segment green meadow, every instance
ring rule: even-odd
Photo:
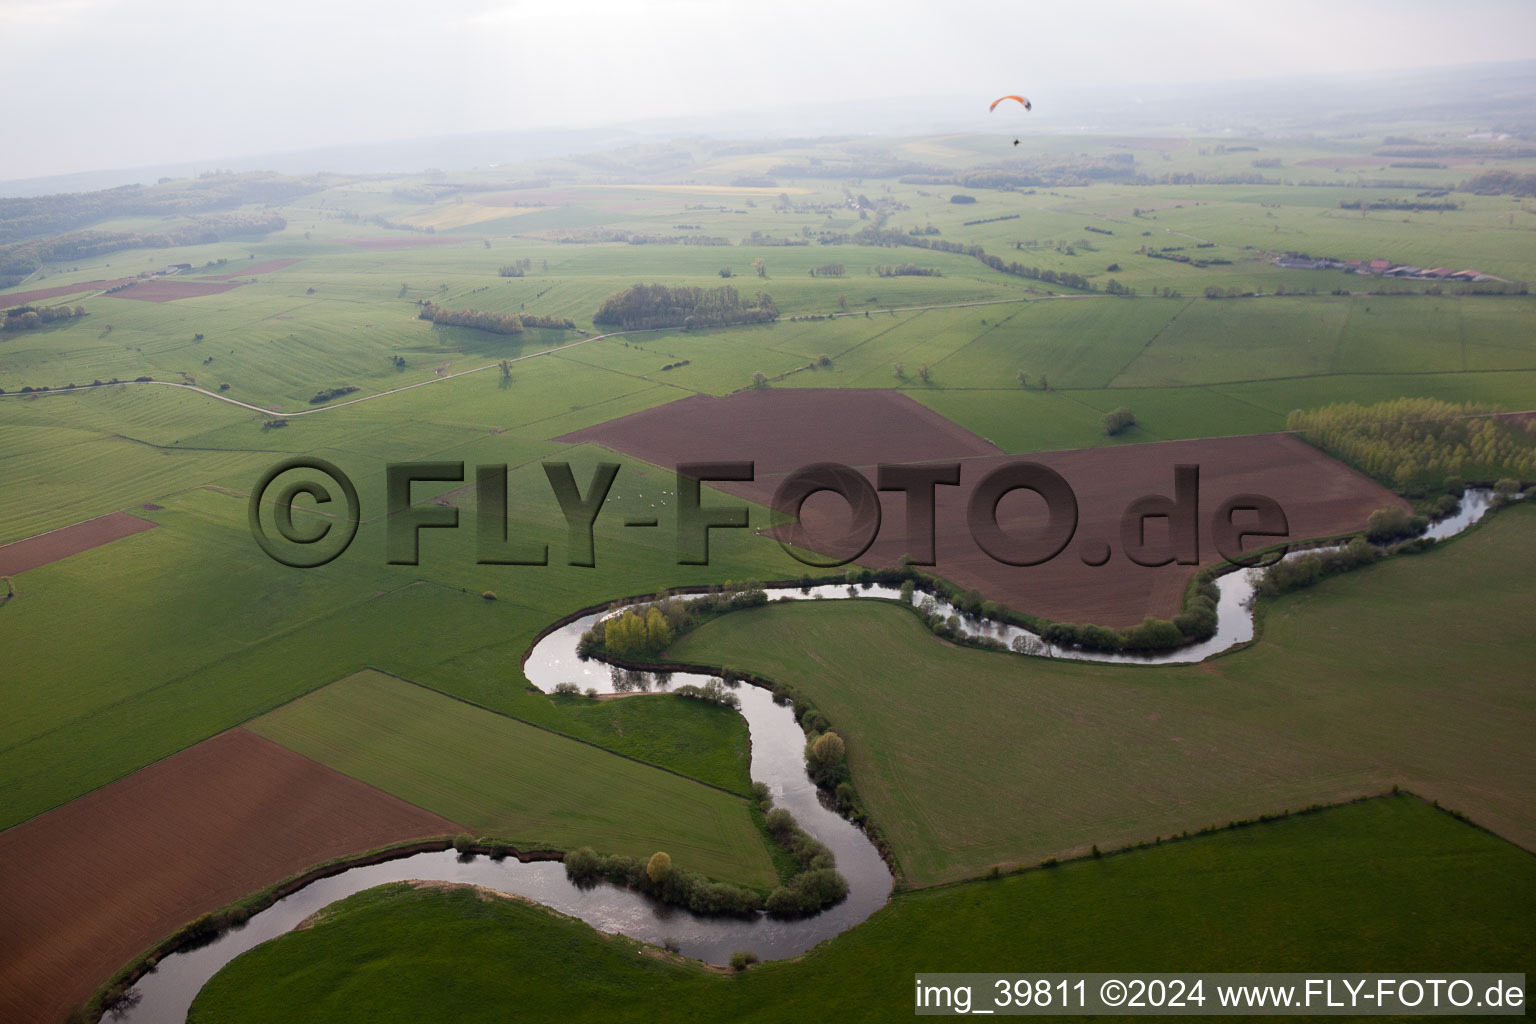
[[[746,729],[735,714],[662,695],[599,702],[531,692],[518,666],[539,631],[575,610],[669,587],[800,576],[805,567],[750,531],[715,531],[710,566],[677,566],[670,509],[656,531],[625,529],[671,484],[668,467],[625,462],[596,526],[596,568],[569,566],[566,525],[539,463],[568,461],[581,487],[613,452],[557,437],[695,394],[730,395],[764,373],[771,388],[895,388],[1012,453],[1282,430],[1292,409],[1416,396],[1536,410],[1536,297],[1275,266],[1283,252],[1483,270],[1511,293],[1536,277],[1536,209],[1529,199],[1454,192],[1472,167],[1393,168],[1378,139],[1136,139],[952,136],[797,140],[775,149],[688,142],[689,171],[654,171],[634,152],[463,172],[439,199],[432,175],[329,177],[314,192],[271,207],[288,226],[264,237],[120,251],[45,265],[0,296],[194,265],[173,281],[233,274],[238,288],[162,304],[85,291],[44,302],[84,306],[85,317],[0,333],[0,545],[121,509],[158,527],[17,575],[1,608],[0,829],[14,825],[244,722],[342,770],[518,844],[645,853],[667,844],[706,874],[766,885],[773,867],[746,810]],[[1252,648],[1195,667],[1147,669],[1048,662],[945,647],[894,606],[840,602],[732,613],[680,641],[674,657],[727,663],[793,683],[846,735],[858,793],[891,839],[906,892],[872,920],[799,961],[719,979],[519,905],[432,892],[359,896],[328,921],[242,957],[204,996],[195,1020],[462,1017],[504,998],[552,1020],[598,1005],[615,1021],[685,1013],[779,1020],[799,1012],[882,1019],[905,1010],[912,972],[1002,955],[1015,967],[1437,968],[1468,949],[1489,969],[1530,958],[1529,855],[1407,799],[1383,801],[991,882],[941,883],[1403,785],[1526,847],[1533,841],[1529,597],[1536,513],[1520,508],[1425,556],[1398,560],[1262,605],[1263,637]],[[320,569],[290,570],[261,554],[247,529],[247,496],[266,468],[295,455],[329,459],[357,482],[363,522],[348,553]],[[766,325],[612,333],[591,320],[605,298],[638,283],[771,294],[781,318]],[[418,566],[386,564],[385,467],[414,459],[465,463],[465,480],[417,484],[413,499],[459,507],[458,530],[422,530]],[[476,464],[509,465],[508,536],[548,551],[548,566],[478,565],[473,474]],[[959,175],[1006,158],[1029,168],[1131,167],[1148,182],[983,188],[879,171],[906,162]],[[420,321],[423,301],[443,307],[570,318],[577,327],[507,336]],[[426,935],[455,934],[484,955],[457,958],[451,986]],[[1345,209],[1444,189],[1453,210]],[[932,243],[974,245],[1043,276],[1013,276]],[[135,214],[92,226],[153,233],[162,219]],[[1129,405],[1137,425],[1106,438],[1102,415]],[[1204,299],[1206,287],[1262,293],[1256,298]],[[379,977],[407,979],[382,1006]]]
[[[933,637],[913,614],[890,602],[789,603],[730,613],[680,638],[667,657],[688,664],[726,665],[790,685],[819,709],[846,740],[852,778],[871,815],[889,838],[902,879],[920,887],[1099,849],[1107,849],[1404,786],[1526,846],[1536,840],[1536,820],[1526,796],[1536,784],[1536,704],[1527,681],[1536,641],[1526,624],[1527,566],[1536,556],[1536,508],[1504,511],[1469,534],[1425,555],[1394,559],[1262,605],[1263,635],[1249,648],[1193,666],[1102,665],[956,648]]]
[[[719,879],[766,888],[778,882],[763,836],[751,818],[748,800],[654,768],[618,758],[605,751],[378,672],[362,672],[319,689],[250,723],[248,728],[300,754],[468,827],[474,835],[492,836],[519,849],[591,847],[644,858],[659,848],[669,851],[675,863]],[[745,762],[745,730],[741,728],[718,743]],[[691,703],[682,697],[639,697],[639,701],[676,706]],[[688,721],[673,721],[679,735],[690,731]]]
[[[204,487],[158,497],[163,509],[140,513],[160,527],[14,577],[16,596],[3,607],[9,666],[0,690],[14,711],[0,728],[0,770],[8,782],[0,808],[0,822],[16,823],[362,668],[377,668],[554,730],[687,772],[698,770],[709,783],[741,792],[740,770],[703,751],[734,750],[743,738],[697,722],[702,731],[683,729],[678,746],[617,737],[615,713],[564,708],[546,695],[528,692],[518,667],[533,638],[557,616],[623,595],[650,593],[663,586],[708,582],[721,570],[739,577],[788,575],[791,562],[773,543],[734,531],[714,539],[712,567],[678,567],[668,541],[637,539],[613,512],[599,518],[595,534],[600,571],[565,565],[565,524],[537,464],[509,473],[511,535],[549,544],[550,566],[477,566],[472,511],[458,530],[423,531],[419,566],[386,566],[383,519],[362,525],[351,549],[323,569],[291,570],[262,555],[248,533],[245,497]],[[342,462],[358,481],[364,510],[383,508],[383,464],[353,457]],[[631,466],[614,483],[616,508],[638,504],[645,482]],[[583,486],[598,453],[567,453]],[[92,625],[85,642],[58,624],[78,620],[84,608]],[[470,463],[495,460],[495,450],[465,456]],[[697,756],[709,764],[697,770],[686,762]]]
[[[851,1021],[886,1021],[912,1014],[914,976],[941,971],[1315,971],[1432,971],[1463,962],[1489,970],[1522,971],[1536,952],[1536,862],[1530,854],[1405,796],[1379,799],[1106,858],[899,895],[866,922],[795,960],[763,964],[737,976],[716,974],[517,900],[401,884],[366,891],[330,907],[318,921],[237,957],[203,988],[188,1019],[195,1024],[232,1024],[277,1019],[305,1022],[361,1017],[380,1022],[475,1017],[488,1006],[512,1006],[527,1021],[687,1019],[769,1021],[825,1016]]]

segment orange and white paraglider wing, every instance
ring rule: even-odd
[[[997,106],[1007,100],[1014,100],[1021,104],[1027,111],[1032,109],[1032,104],[1028,98],[1018,95],[1005,95],[992,102],[988,111],[995,111]]]

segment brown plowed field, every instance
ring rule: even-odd
[[[157,524],[120,511],[0,546],[0,576],[12,576],[133,534],[155,528]]]
[[[782,475],[813,462],[834,461],[856,467],[884,462],[917,462],[1001,455],[1000,449],[900,392],[875,389],[768,389],[747,390],[722,398],[698,395],[646,410],[557,438],[565,442],[595,442],[670,468],[677,463],[695,461],[755,461],[758,485],[769,479],[768,494]]]
[[[59,1022],[128,961],[194,918],[319,863],[402,840],[461,832],[460,827],[237,727],[0,834],[0,1021]]]
[[[253,275],[274,272],[303,261],[299,258],[279,258],[258,263],[247,266],[240,270],[230,273],[205,276],[201,280],[218,281],[227,281],[239,277],[247,277]]]
[[[1223,500],[1243,492],[1270,496],[1283,507],[1293,539],[1329,536],[1360,528],[1372,510],[1402,501],[1373,481],[1287,434],[1178,441],[1011,456],[894,391],[771,390],[743,392],[724,399],[689,398],[561,437],[563,441],[590,441],[668,468],[685,461],[752,460],[757,464],[754,482],[713,484],[720,489],[768,506],[781,477],[802,465],[829,460],[858,468],[873,482],[877,463],[962,462],[960,486],[936,488],[936,572],[956,584],[1019,611],[1062,621],[1125,627],[1151,615],[1166,618],[1176,614],[1194,566],[1145,567],[1122,554],[1118,523],[1129,503],[1145,495],[1173,495],[1174,467],[1182,462],[1199,465],[1199,535],[1201,564],[1217,561],[1209,520]],[[1055,470],[1069,482],[1078,503],[1078,526],[1067,548],[1045,564],[1019,568],[994,561],[971,540],[965,511],[973,487],[998,465],[1034,461]],[[882,524],[877,541],[860,561],[871,566],[893,565],[912,546],[905,542],[905,496],[900,492],[881,492]],[[998,521],[1006,533],[1025,537],[1043,524],[1043,501],[1022,490],[1003,499]],[[804,523],[822,536],[836,536],[846,522],[845,505],[831,495],[808,501]],[[1095,567],[1083,563],[1084,548],[1101,548],[1104,541],[1113,547],[1109,562]],[[1147,533],[1154,540],[1164,535],[1163,521],[1151,520]]]
[[[110,298],[158,302],[166,302],[221,293],[240,286],[236,283],[224,282],[163,279],[143,281],[120,292],[112,294]]]
[[[0,294],[0,308],[10,308],[46,299],[109,288],[124,284],[134,278],[119,278],[110,280],[94,281],[63,285],[21,292]]]

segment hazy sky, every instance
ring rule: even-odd
[[[1490,0],[1453,5],[1433,0],[1351,3],[1297,0],[1261,5],[1235,0],[1070,3],[793,0],[750,4],[697,0],[256,0],[250,3],[165,0],[0,0],[0,36],[6,43],[0,78],[7,132],[0,154],[0,180],[64,172],[238,156],[323,145],[469,132],[604,124],[827,100],[1023,91],[1037,97],[1081,83],[1191,82],[1403,68],[1536,58],[1536,1]]]

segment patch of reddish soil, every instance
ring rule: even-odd
[[[0,546],[0,576],[12,576],[122,538],[155,528],[157,524],[120,511]]]
[[[19,292],[0,294],[0,308],[10,308],[56,297],[81,293],[114,287],[128,282],[134,278],[119,278],[117,279],[85,282]]]
[[[451,236],[447,237],[410,235],[412,236],[341,239],[340,243],[368,250],[387,250],[412,248],[436,245],[452,244],[480,240],[475,238]]]
[[[280,258],[250,265],[241,270],[231,273],[215,275],[209,275],[200,279],[214,281],[226,281],[241,277],[274,272],[303,261],[299,258]]]
[[[0,1021],[60,1021],[130,960],[196,917],[325,861],[400,841],[462,832],[457,825],[314,762],[239,727],[212,738],[0,834],[0,1004]]]
[[[560,437],[566,442],[593,442],[667,468],[689,461],[754,461],[754,481],[710,485],[770,507],[776,486],[790,471],[828,460],[854,467],[873,483],[877,465],[951,461],[961,463],[960,485],[936,488],[936,574],[1018,611],[1056,620],[1124,627],[1151,615],[1167,618],[1178,612],[1185,587],[1198,566],[1141,566],[1122,553],[1119,524],[1124,510],[1142,495],[1174,495],[1174,466],[1199,465],[1199,553],[1201,565],[1217,561],[1209,520],[1222,502],[1237,494],[1258,493],[1279,502],[1287,517],[1291,538],[1325,537],[1360,528],[1372,510],[1402,501],[1368,478],[1287,434],[1178,441],[1010,456],[916,402],[894,392],[855,390],[773,390],[744,392],[722,399],[692,397]],[[1039,566],[1017,567],[996,562],[973,541],[965,516],[971,491],[993,468],[1013,462],[1036,462],[1055,470],[1070,484],[1078,505],[1078,524],[1072,540],[1058,556]],[[860,562],[872,566],[892,565],[917,545],[906,542],[905,494],[881,491],[882,520],[878,538]],[[1030,536],[1044,525],[1044,503],[1029,491],[1016,491],[1000,502],[997,520],[1007,535]],[[846,506],[835,496],[819,495],[806,504],[803,521],[813,536],[838,537],[847,523]],[[1083,562],[1107,541],[1113,550],[1109,562],[1095,567]],[[1148,539],[1161,546],[1166,534],[1165,519],[1148,522]]]
[[[595,442],[669,468],[681,462],[716,461],[755,461],[757,483],[768,483],[769,494],[781,476],[814,462],[833,461],[857,467],[886,462],[918,462],[1002,454],[998,448],[898,391],[874,389],[766,389],[747,390],[723,398],[695,395],[556,438],[566,443]]]
[[[182,280],[160,278],[143,281],[107,297],[118,299],[131,299],[154,302],[167,302],[222,293],[241,286],[237,283],[206,281]]]

